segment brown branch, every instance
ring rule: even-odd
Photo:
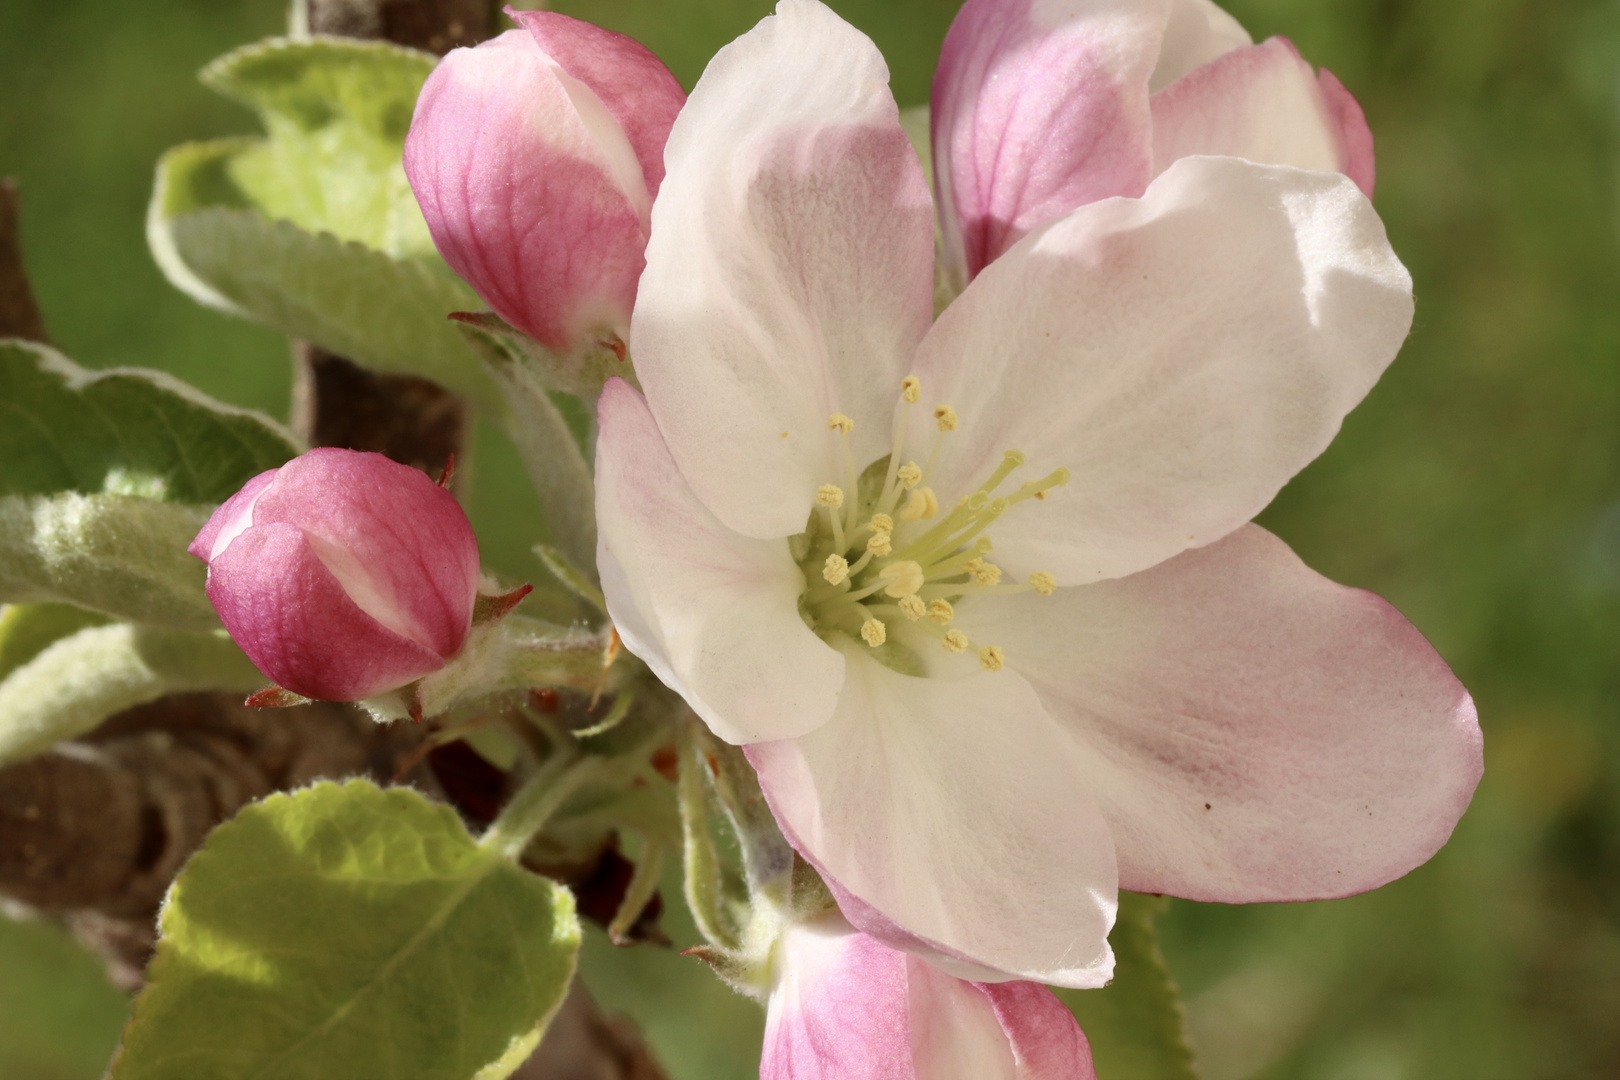
[[[42,342],[47,341],[42,318],[27,278],[21,254],[18,227],[18,197],[16,181],[0,178],[0,337],[13,337]]]

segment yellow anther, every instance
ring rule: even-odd
[[[1050,572],[1038,571],[1029,576],[1029,583],[1039,596],[1050,596],[1056,589],[1056,579]]]
[[[925,580],[923,568],[917,562],[910,560],[902,560],[883,567],[878,574],[879,580],[885,583],[884,592],[891,597],[899,598],[913,595],[921,588]]]
[[[901,388],[904,401],[909,404],[916,404],[920,398],[920,380],[915,376],[908,376],[902,380]]]
[[[994,646],[987,646],[979,649],[978,654],[980,664],[986,671],[995,672],[1002,670],[1004,666],[1004,656],[1000,647]]]
[[[897,471],[897,476],[906,491],[915,488],[922,478],[922,469],[913,461],[901,466]]]
[[[995,585],[1001,580],[1002,570],[994,564],[985,562],[981,560],[976,560],[981,564],[971,571],[974,579],[979,585]]]
[[[818,488],[816,495],[816,501],[820,506],[832,508],[841,508],[844,502],[844,491],[834,484],[824,484]]]
[[[888,532],[875,532],[869,538],[866,545],[866,550],[875,556],[882,557],[891,554],[893,550],[892,534]]]
[[[899,520],[908,522],[932,518],[939,513],[939,505],[937,497],[931,488],[923,487],[912,491],[908,497],[907,503],[898,513]]]
[[[853,429],[854,421],[849,417],[840,413],[830,415],[827,422],[828,430],[834,430],[847,434]]]
[[[920,597],[914,594],[902,597],[898,602],[898,606],[904,615],[911,621],[918,621],[925,612],[925,606]]]
[[[927,613],[930,620],[940,625],[947,625],[954,617],[954,607],[945,599],[936,599],[928,604]]]
[[[838,585],[847,579],[849,575],[849,564],[845,558],[837,554],[831,554],[826,560],[821,574],[829,584]]]
[[[942,432],[954,431],[959,423],[957,412],[950,405],[940,405],[935,408],[934,416],[938,424],[938,429]]]
[[[871,529],[875,532],[892,532],[894,527],[894,520],[889,514],[879,512],[873,515],[869,524]]]
[[[970,640],[961,630],[953,629],[947,631],[943,638],[942,644],[945,651],[954,654],[962,653],[970,646]]]
[[[886,640],[886,627],[883,622],[875,618],[869,618],[861,627],[861,636],[868,645],[874,648],[881,646]]]
[[[961,570],[971,575],[976,575],[985,565],[985,561],[981,558],[975,557],[962,565]]]

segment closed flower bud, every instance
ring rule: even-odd
[[[651,204],[663,178],[663,146],[685,95],[666,67],[634,40],[553,12],[508,11],[523,26],[473,48],[453,50],[430,75],[418,100],[404,152],[405,170],[441,255],[504,320],[556,351],[572,351],[594,340],[624,340],[644,258]]]
[[[207,593],[229,633],[262,673],[282,687],[311,699],[358,700],[404,685],[443,667],[462,647],[469,631],[479,578],[479,558],[475,536],[456,499],[421,472],[375,454],[320,447],[252,479],[217,510],[187,550],[208,563]]]
[[[960,980],[923,960],[894,950],[853,929],[840,917],[835,915],[788,929],[777,947],[775,980],[769,999],[760,1074],[762,1080],[1096,1080],[1089,1044],[1070,1012],[1046,987],[1030,982],[977,983]]]

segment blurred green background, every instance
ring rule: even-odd
[[[1378,207],[1417,284],[1418,322],[1400,359],[1323,457],[1290,485],[1262,519],[1324,574],[1389,596],[1435,643],[1475,694],[1486,735],[1486,778],[1450,845],[1428,865],[1374,894],[1335,903],[1233,907],[1176,902],[1164,924],[1165,948],[1186,992],[1191,1028],[1208,1080],[1467,1080],[1620,1077],[1620,264],[1616,172],[1620,87],[1620,5],[1613,0],[1233,0],[1228,6],[1258,38],[1281,32],[1358,94],[1378,139]],[[249,115],[200,88],[193,73],[215,54],[281,29],[284,0],[6,1],[0,5],[0,173],[23,181],[23,238],[33,280],[54,342],[83,364],[164,367],[221,398],[286,414],[289,348],[278,335],[197,307],[165,284],[146,252],[143,221],[155,157],[174,143],[254,129]],[[96,1076],[121,1023],[121,1001],[70,942],[42,927],[0,923],[0,1080],[73,1080]],[[642,37],[689,86],[712,51],[769,10],[764,0],[572,0],[555,7]],[[954,0],[850,0],[832,5],[876,38],[890,60],[901,105],[922,103]],[[533,502],[486,432],[471,508],[490,559],[513,574],[533,574],[526,554]]]

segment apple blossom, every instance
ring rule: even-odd
[[[647,239],[649,209],[663,176],[663,146],[685,94],[669,71],[645,48],[631,39],[557,13],[507,10],[522,27],[472,48],[453,49],[430,75],[420,95],[404,149],[404,167],[439,252],[504,320],[553,349],[568,352],[594,339],[623,340]]]
[[[1230,155],[1252,161],[1347,173],[1371,198],[1374,179],[1373,141],[1358,103],[1330,72],[1315,73],[1284,37],[1253,45],[1243,27],[1209,0],[967,0],[946,37],[934,83],[931,120],[946,268],[958,288],[1029,231],[1085,203],[1112,196],[1141,197],[1150,181],[1182,157],[1198,154]]]
[[[480,577],[477,540],[456,499],[422,473],[378,454],[318,447],[278,468],[259,474],[217,509],[187,550],[208,563],[207,594],[232,637],[264,675],[284,689],[313,699],[360,700],[404,685],[439,669],[462,648],[470,627]]]
[[[1101,986],[1113,968],[1106,938],[1121,887],[1229,902],[1337,897],[1381,885],[1426,860],[1447,840],[1481,773],[1480,738],[1471,699],[1423,637],[1382,599],[1320,578],[1250,519],[1324,446],[1395,355],[1412,319],[1410,282],[1365,194],[1342,173],[1208,155],[1176,159],[1135,197],[1086,201],[1008,247],[933,321],[933,206],[873,44],[816,0],[781,0],[776,13],[715,56],[674,125],[630,331],[643,392],[611,380],[600,401],[597,457],[598,563],[609,608],[623,640],[723,739],[744,744],[784,833],[829,882],[854,927],[965,978]]]
[[[1072,1014],[1047,988],[1031,982],[975,983],[957,979],[922,960],[888,948],[833,914],[810,924],[791,926],[776,947],[774,983],[769,998],[760,1072],[761,1080],[1095,1080],[1090,1048]]]

